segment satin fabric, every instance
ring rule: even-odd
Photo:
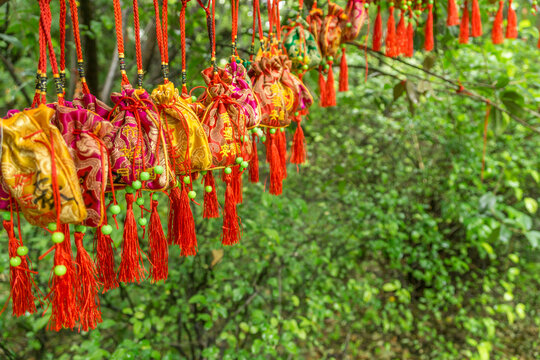
[[[294,118],[294,113],[298,111],[303,111],[308,109],[313,104],[313,99],[307,88],[299,78],[290,71],[291,63],[287,56],[281,55],[279,58],[282,64],[283,70],[280,81],[285,90],[285,97],[286,109],[289,116]]]
[[[215,77],[212,68],[208,68],[202,71],[204,79],[208,86],[205,93],[201,97],[199,101],[205,105],[205,111],[202,117],[202,121],[203,128],[208,139],[210,150],[212,154],[212,168],[217,168],[234,165],[237,157],[241,157],[248,162],[251,158],[252,154],[251,136],[248,136],[246,118],[246,104],[240,102],[230,93],[234,91],[229,73],[223,69],[219,69]],[[240,101],[244,97],[240,96]]]
[[[319,65],[322,59],[318,45],[313,35],[308,30],[309,26],[305,20],[301,18],[294,19],[295,25],[287,30],[286,35],[283,40],[283,44],[292,63],[292,70],[303,70],[303,65],[308,65],[308,68],[311,69]],[[296,60],[300,56],[302,57],[302,61]]]
[[[197,115],[193,110],[191,104],[180,96],[179,92],[171,81],[166,84],[160,85],[152,91],[151,98],[158,108],[162,122],[165,126],[167,134],[169,157],[176,174],[179,175],[184,175],[192,171],[202,171],[209,168],[212,163],[212,156],[206,135]]]
[[[25,217],[30,224],[45,227],[48,223],[56,221],[56,210],[52,182],[52,177],[56,177],[61,201],[60,219],[61,223],[80,223],[87,218],[87,213],[81,193],[75,167],[65,142],[57,128],[51,124],[51,120],[54,115],[54,110],[45,105],[41,105],[37,108],[19,112],[8,118],[2,120],[2,174],[4,183]],[[52,149],[54,149],[54,156],[56,167],[56,173],[52,174]],[[51,138],[53,145],[51,148]]]
[[[110,151],[112,171],[115,185],[130,185],[133,181],[138,180],[141,172],[145,171],[150,174],[150,179],[145,184],[145,189],[152,190],[164,190],[173,185],[174,174],[171,169],[168,154],[166,150],[166,142],[163,126],[148,93],[142,89],[134,89],[129,85],[124,85],[121,93],[113,93],[110,97],[115,106],[109,117],[115,128],[115,136]],[[162,175],[155,174],[153,168],[158,165],[162,166],[165,170]]]

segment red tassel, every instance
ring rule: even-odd
[[[428,16],[425,29],[425,39],[424,48],[427,52],[433,50],[434,45],[433,30],[433,5],[429,3],[428,8]]]
[[[459,24],[460,22],[459,18],[458,9],[456,5],[455,0],[448,0],[447,5],[447,13],[448,11],[447,20],[447,26],[454,26]]]
[[[193,216],[190,205],[190,201],[187,192],[186,187],[183,183],[180,200],[179,215],[179,236],[180,240],[181,256],[192,256],[197,254],[197,242],[195,230],[195,225]]]
[[[237,217],[236,200],[234,195],[234,191],[232,187],[232,177],[229,173],[229,175],[223,175],[226,183],[225,202],[223,218],[223,231],[221,240],[223,245],[233,245],[239,242],[241,236],[238,215]]]
[[[234,193],[234,196],[237,204],[242,204],[243,200],[242,177],[241,176],[239,166],[233,166],[232,169],[232,185]]]
[[[280,195],[282,192],[282,183],[283,177],[281,173],[281,162],[276,142],[276,135],[268,132],[267,141],[268,142],[267,149],[268,154],[269,152],[270,174],[270,193],[274,195]]]
[[[306,159],[306,153],[305,140],[304,133],[301,126],[301,117],[297,123],[297,127],[294,136],[293,141],[293,145],[291,151],[291,155],[290,162],[294,164],[301,164],[305,163]]]
[[[219,205],[217,197],[215,180],[212,171],[208,171],[204,178],[205,191],[204,198],[204,205],[203,218],[219,218]],[[209,192],[206,192],[206,188],[210,186],[213,189]]]
[[[506,36],[507,39],[513,39],[517,38],[518,33],[517,28],[517,19],[516,14],[513,8],[512,7],[512,0],[509,0],[508,7],[507,21]]]
[[[319,66],[319,76],[318,80],[320,93],[320,106],[322,107],[326,107],[327,100],[326,99],[326,83],[324,78],[323,69],[323,65]]]
[[[281,127],[276,134],[278,139],[277,146],[280,158],[282,178],[285,179],[287,178],[287,142],[286,138],[285,129]]]
[[[396,33],[394,15],[394,8],[392,5],[389,9],[389,15],[387,23],[387,29],[386,44],[385,42],[386,47],[385,54],[390,57],[394,57],[398,56],[397,42],[396,37]]]
[[[397,55],[404,54],[406,53],[407,47],[407,31],[405,23],[405,19],[404,15],[405,11],[401,10],[400,15],[400,19],[398,23],[396,31],[397,51],[398,51]]]
[[[168,245],[180,245],[180,241],[179,220],[181,215],[180,208],[180,204],[181,192],[178,186],[173,186],[169,194],[169,204],[168,227],[168,231],[167,235],[168,241]]]
[[[503,11],[504,5],[503,0],[499,1],[499,7],[494,20],[492,31],[492,40],[493,44],[499,44],[503,42],[503,31],[502,27],[503,15]]]
[[[74,237],[77,250],[76,262],[77,266],[77,300],[79,316],[79,330],[87,331],[90,329],[95,329],[98,323],[102,322],[98,292],[97,273],[95,265],[90,256],[83,246],[84,233],[80,232],[75,232]]]
[[[168,279],[168,244],[164,233],[159,214],[157,210],[158,205],[158,201],[152,199],[151,204],[151,213],[148,231],[149,251],[149,260],[151,264],[150,275],[152,283]]]
[[[408,41],[407,46],[407,51],[405,55],[408,57],[412,57],[414,53],[414,36],[413,19],[409,17],[409,22],[407,30]]]
[[[134,198],[133,194],[126,193],[125,197],[127,210],[124,225],[123,239],[122,256],[118,276],[118,280],[124,283],[139,282],[145,278],[145,271],[143,260],[143,253],[140,247],[137,230],[137,226],[134,215],[133,208]]]
[[[374,51],[380,51],[382,43],[382,18],[380,9],[380,5],[379,4],[377,11],[377,15],[375,20],[374,29],[372,40],[372,47]]]
[[[249,172],[250,182],[253,183],[257,183],[259,180],[259,163],[257,147],[256,140],[256,136],[254,132],[252,135],[252,158],[249,165]]]
[[[94,240],[94,245],[98,278],[103,287],[102,290],[102,294],[112,289],[117,288],[119,284],[115,272],[115,262],[114,257],[113,242],[110,235],[102,234],[101,227],[97,227],[96,234]]]
[[[346,51],[345,47],[342,47],[342,53],[340,65],[339,89],[340,92],[348,91],[349,90],[348,77],[348,66],[346,56]]]
[[[478,37],[482,35],[482,30],[481,17],[478,0],[473,0],[472,7],[472,12],[471,25],[472,29],[471,36],[474,37]]]
[[[76,272],[73,261],[69,231],[68,225],[62,225],[64,236],[64,242],[55,245],[54,265],[56,270],[58,266],[65,267],[66,272],[62,275],[56,275],[53,271],[53,277],[51,291],[47,297],[51,297],[52,309],[51,316],[47,328],[50,330],[59,331],[63,328],[73,329],[79,317],[76,294],[75,290],[76,282],[75,276]]]
[[[463,13],[461,19],[460,28],[459,43],[462,44],[468,44],[469,34],[469,16],[468,5],[468,1],[465,1],[464,6]]]
[[[336,106],[336,97],[334,81],[333,68],[332,64],[334,63],[330,62],[328,63],[329,67],[328,74],[327,78],[325,94],[326,98],[326,105],[327,107],[331,107]]]
[[[16,238],[14,231],[14,226],[11,220],[7,221],[3,220],[3,226],[8,235],[9,258],[19,257],[21,261],[20,265],[16,266],[10,266],[10,282],[12,306],[12,311],[13,315],[19,317],[28,313],[32,314],[36,312],[36,308],[34,302],[34,296],[32,290],[32,280],[27,259],[27,255],[17,255],[17,249],[23,245],[22,241]]]

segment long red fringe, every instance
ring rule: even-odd
[[[257,183],[259,180],[259,163],[257,147],[256,140],[257,138],[255,133],[253,133],[252,136],[252,158],[249,165],[249,174],[250,182],[253,183]]]
[[[232,185],[235,196],[235,201],[236,199],[237,204],[242,204],[243,200],[242,177],[241,176],[239,166],[233,166],[232,169]]]
[[[494,20],[492,31],[492,40],[493,44],[499,44],[503,42],[503,31],[502,27],[503,15],[504,4],[502,0],[500,0],[499,3],[499,7]]]
[[[468,1],[466,0],[464,4],[462,17],[461,18],[460,28],[459,43],[464,44],[468,44],[469,38],[469,16],[468,5]]]
[[[192,212],[190,205],[190,201],[187,192],[186,186],[182,183],[182,188],[180,200],[179,225],[179,232],[181,252],[181,256],[192,256],[196,255],[197,251],[197,243],[194,220]]]
[[[339,88],[339,92],[344,92],[349,90],[348,73],[348,66],[346,56],[346,48],[342,46],[342,54],[340,64]]]
[[[459,24],[460,23],[457,5],[456,6],[455,0],[448,0],[447,5],[447,13],[448,13],[446,22],[447,26],[454,26]]]
[[[428,16],[427,21],[425,27],[425,37],[424,48],[427,52],[433,50],[434,45],[433,30],[433,5],[429,3],[428,8]]]
[[[382,19],[380,5],[379,5],[377,9],[377,13],[374,26],[374,30],[372,40],[372,47],[374,51],[380,51],[382,43]]]
[[[305,163],[306,159],[306,150],[305,139],[303,130],[301,126],[301,122],[302,120],[300,116],[297,122],[297,127],[294,135],[292,148],[291,151],[291,155],[290,162],[294,164],[301,164]]]
[[[399,55],[399,52],[397,46],[396,32],[394,14],[394,8],[392,5],[389,9],[389,16],[387,22],[387,30],[386,41],[385,46],[386,44],[385,55],[391,57],[395,57]]]
[[[134,198],[133,194],[126,193],[125,197],[127,210],[124,226],[123,239],[123,243],[121,261],[118,274],[118,280],[125,283],[138,282],[144,280],[146,271],[144,267],[143,258],[143,253],[140,247],[137,230],[137,226],[134,215],[133,208]]]
[[[8,240],[9,254],[10,258],[18,256],[21,258],[21,264],[16,267],[10,266],[10,281],[12,308],[13,315],[19,317],[28,313],[32,314],[36,312],[36,309],[34,301],[34,295],[32,291],[32,280],[28,265],[27,256],[19,256],[17,253],[17,249],[24,244],[15,235],[13,221],[3,221],[3,226],[8,235]]]
[[[413,21],[410,17],[407,29],[407,36],[408,40],[407,45],[407,50],[405,55],[409,58],[413,56],[414,52],[414,34]]]
[[[281,166],[281,170],[282,178],[285,179],[287,178],[287,143],[285,129],[284,128],[280,129],[279,129],[277,133],[276,132],[278,142],[277,143],[278,150],[280,158]]]
[[[282,192],[282,183],[283,177],[281,173],[282,168],[279,153],[276,142],[276,134],[271,134],[268,130],[267,143],[267,152],[269,157],[270,171],[270,193],[274,195],[280,195]]]
[[[180,245],[180,227],[179,223],[181,215],[180,205],[181,197],[181,191],[177,186],[173,186],[173,187],[169,193],[169,205],[168,224],[167,237],[169,245],[175,244],[176,245]]]
[[[204,186],[212,186],[212,192],[205,192],[204,197],[204,203],[203,218],[219,218],[219,205],[217,196],[215,179],[213,175],[212,171],[208,171],[204,178]]]
[[[336,106],[336,95],[334,81],[333,66],[333,62],[328,62],[329,67],[328,72],[326,86],[325,94],[326,100],[326,107],[331,107]]]
[[[150,274],[151,282],[154,283],[168,278],[168,244],[161,223],[159,214],[157,210],[158,205],[158,201],[152,199],[151,206],[151,212],[148,233],[149,249],[148,254],[151,265]]]
[[[224,178],[226,185],[225,199],[225,203],[223,217],[223,230],[221,240],[223,245],[234,245],[240,241],[241,234],[239,222],[240,220],[237,214],[236,203],[236,199],[234,199],[234,191],[231,184],[232,180],[231,178],[231,174],[227,175],[225,173]]]
[[[517,17],[515,12],[513,8],[512,7],[512,0],[509,0],[508,7],[507,21],[506,36],[507,39],[513,39],[517,38],[518,34],[517,27]]]
[[[326,107],[327,100],[326,99],[326,82],[324,78],[324,68],[321,64],[319,67],[319,75],[318,79],[320,98],[320,106],[322,107]]]
[[[98,294],[99,288],[97,281],[97,273],[95,265],[90,256],[83,245],[84,233],[79,232],[75,232],[74,237],[77,250],[76,260],[77,268],[77,301],[79,316],[79,330],[87,331],[90,329],[95,329],[98,323],[102,322],[100,307],[100,303]]]
[[[483,32],[482,29],[481,17],[478,0],[473,0],[472,7],[472,12],[471,25],[472,29],[471,34],[472,37],[477,37],[481,36]]]
[[[112,289],[117,288],[119,284],[117,278],[115,270],[115,262],[114,257],[113,242],[110,235],[102,234],[101,227],[97,227],[96,234],[94,240],[95,261],[97,268],[98,280],[102,287],[102,294]]]
[[[405,23],[405,16],[404,18],[405,11],[401,10],[400,13],[400,19],[397,26],[396,33],[396,39],[397,43],[398,53],[397,55],[405,54],[407,49],[407,31]]]
[[[79,317],[77,302],[77,295],[75,289],[77,282],[75,277],[76,271],[73,262],[69,229],[68,225],[62,225],[65,238],[63,242],[55,245],[54,266],[63,265],[68,269],[64,275],[58,276],[53,273],[53,277],[51,290],[47,298],[51,298],[52,307],[52,311],[47,328],[50,330],[59,331],[63,328],[73,329]]]

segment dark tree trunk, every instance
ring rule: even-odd
[[[99,78],[98,76],[99,66],[98,62],[96,36],[85,35],[83,38],[83,42],[86,70],[86,79],[91,93],[97,94],[99,89]],[[79,13],[81,16],[82,23],[92,32],[91,23],[94,12],[93,0],[80,0],[80,9]]]

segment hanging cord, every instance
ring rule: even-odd
[[[260,10],[260,5],[259,0],[253,0],[253,20],[252,35],[252,39],[250,51],[250,62],[254,62],[253,61],[255,53],[255,43],[256,33],[257,33],[256,29],[258,26],[258,30],[260,45],[262,49],[264,40]]]
[[[49,0],[41,0],[39,2],[44,21],[40,23],[44,28],[44,33],[45,37],[48,47],[49,53],[49,57],[54,78],[57,97],[58,102],[59,106],[64,104],[64,98],[62,85],[59,73],[58,68],[56,57],[51,39],[50,28],[52,24],[52,16],[49,5]]]
[[[182,95],[188,97],[187,83],[186,60],[186,44],[185,21],[185,15],[187,4],[190,0],[182,0],[182,5],[180,13],[180,17],[179,22],[180,20],[181,40],[181,46],[182,76],[181,74],[182,80]]]
[[[82,87],[83,94],[90,94],[89,89],[86,81],[85,74],[84,63],[79,29],[78,12],[76,0],[69,0],[70,12],[73,29],[73,32],[76,49],[77,59],[77,68]]]
[[[204,10],[206,14],[207,26],[208,33],[210,42],[211,58],[211,65],[213,68],[214,77],[217,77],[218,71],[216,60],[215,39],[215,0],[209,0],[207,6],[203,5],[202,0],[197,0],[199,4]]]
[[[60,78],[64,96],[65,94],[65,84],[66,80],[65,67],[65,50],[66,28],[66,16],[67,10],[65,0],[60,0],[60,15],[59,20],[60,42]]]
[[[231,16],[232,20],[231,39],[231,46],[232,52],[231,61],[233,62],[235,61],[238,54],[237,53],[237,43],[238,21],[238,14],[239,0],[231,0]]]
[[[144,74],[142,61],[142,57],[140,35],[140,24],[138,4],[138,0],[133,0],[134,29],[135,37],[136,58],[137,68],[137,85],[139,89],[142,89],[143,79]]]
[[[113,0],[114,9],[115,25],[119,63],[122,79],[122,85],[129,85],[129,80],[126,74],[125,58],[124,49],[124,44],[122,30],[122,15],[121,11],[120,0]]]
[[[160,20],[159,0],[153,0],[155,13],[156,29],[156,36],[161,57],[161,67],[163,80],[165,84],[168,83],[169,70],[168,63],[168,49],[167,26],[167,0],[163,0],[163,8],[162,12],[163,20]]]

